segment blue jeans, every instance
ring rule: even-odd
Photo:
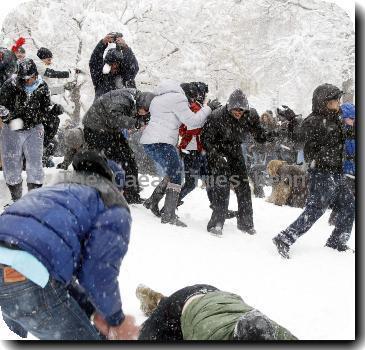
[[[44,289],[28,280],[23,282],[5,283],[3,276],[3,268],[0,266],[0,305],[4,321],[12,331],[25,338],[29,332],[41,340],[101,340],[102,337],[97,330],[91,323],[85,312],[68,292],[66,287],[58,281],[51,279]]]
[[[182,181],[182,166],[180,158],[177,149],[172,145],[164,143],[157,143],[153,144],[144,144],[143,146],[146,154],[150,158],[156,163],[157,170],[160,176],[168,176],[170,181],[175,184],[181,185]]]
[[[205,180],[208,175],[207,162],[206,156],[197,151],[190,151],[190,154],[183,154],[182,157],[184,165],[184,169],[185,179],[184,184],[181,190],[179,200],[183,199],[187,195],[194,190],[197,185],[197,179]],[[208,197],[211,203],[211,194],[210,187],[206,187]]]
[[[317,170],[309,170],[309,194],[307,198],[306,206],[302,214],[285,230],[279,234],[280,239],[289,245],[293,244],[297,239],[309,230],[312,226],[325,212],[328,207],[332,204],[336,207],[338,214],[335,223],[335,227],[328,241],[336,243],[334,245],[345,245],[350,237],[351,232],[355,216],[355,198],[343,174],[339,173],[334,174],[322,172]]]

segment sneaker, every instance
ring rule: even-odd
[[[222,231],[223,227],[219,225],[213,227],[209,229],[208,228],[208,232],[209,232],[213,235],[217,237],[222,237],[223,233]]]
[[[273,238],[273,242],[275,245],[278,251],[278,252],[283,258],[288,259],[290,258],[289,254],[290,246],[284,242],[277,236]]]

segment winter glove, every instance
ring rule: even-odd
[[[291,121],[295,119],[296,115],[294,111],[287,106],[286,105],[282,105],[282,107],[285,109],[281,110],[280,108],[277,108],[277,114],[282,117],[289,121]]]
[[[63,105],[58,104],[54,104],[51,110],[52,111],[50,111],[53,116],[57,116],[63,114],[64,110],[65,109],[61,106]]]
[[[215,100],[209,100],[207,104],[211,109],[213,111],[218,108],[222,106],[220,102],[219,103],[218,99],[213,99]]]

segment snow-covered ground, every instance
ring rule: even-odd
[[[323,246],[332,229],[328,224],[329,210],[291,249],[292,260],[285,261],[277,253],[271,240],[273,236],[293,221],[300,214],[301,209],[275,206],[262,199],[253,198],[254,219],[257,235],[253,236],[246,235],[237,230],[235,220],[226,221],[223,238],[217,238],[207,233],[206,228],[211,212],[205,190],[198,188],[189,195],[178,213],[182,220],[188,224],[188,228],[179,228],[163,224],[141,205],[133,205],[131,209],[133,218],[132,234],[128,252],[123,262],[120,277],[120,285],[125,313],[133,314],[139,323],[143,322],[144,318],[135,295],[135,288],[139,283],[143,283],[167,295],[184,286],[199,283],[209,283],[221,289],[239,294],[251,305],[259,309],[276,321],[286,327],[301,340],[355,340],[355,253],[339,253]],[[0,171],[0,208],[10,199]],[[10,332],[0,317],[0,339],[19,339],[16,335]],[[48,183],[57,170],[46,169]],[[153,187],[146,187],[141,194],[146,198],[152,191]],[[230,208],[236,208],[236,198],[232,192]],[[354,229],[349,244],[355,248],[355,234]],[[267,187],[266,194],[271,191]]]

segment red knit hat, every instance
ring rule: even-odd
[[[22,46],[23,45],[25,44],[25,39],[22,37],[20,37],[20,38],[16,40],[15,45],[13,45],[11,49],[14,53],[18,51]]]

